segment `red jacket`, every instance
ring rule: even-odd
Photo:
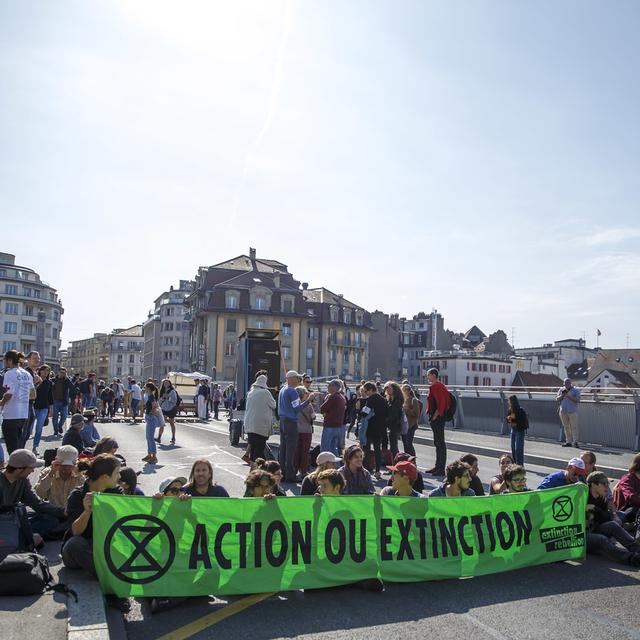
[[[430,417],[435,410],[439,416],[442,417],[450,406],[451,399],[450,398],[449,392],[444,384],[438,381],[437,381],[429,386],[428,407],[428,413]]]
[[[343,426],[345,421],[344,421],[346,405],[346,401],[343,395],[337,391],[327,396],[320,408],[320,411],[324,417],[323,427],[332,427]]]
[[[635,473],[626,473],[621,479],[614,493],[614,502],[617,510],[622,510],[631,507],[640,507],[640,480]]]

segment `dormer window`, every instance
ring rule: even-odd
[[[239,309],[239,293],[235,291],[228,291],[225,295],[225,307],[228,309]]]
[[[345,324],[350,324],[351,322],[351,310],[347,309],[343,309],[343,320]]]
[[[338,312],[338,307],[334,306],[330,306],[330,318],[331,322],[338,322],[338,316],[339,310]]]

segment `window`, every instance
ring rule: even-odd
[[[448,377],[447,375],[443,375],[441,378],[444,385],[448,385]]]
[[[281,302],[281,311],[284,313],[294,313],[294,298],[287,296],[283,296]]]
[[[465,384],[468,385],[469,385],[469,376],[466,376],[466,380]]]
[[[4,325],[4,332],[8,334],[16,334],[17,332],[17,323],[15,322],[5,322]]]
[[[355,321],[356,325],[361,326],[363,325],[363,313],[360,311],[356,311],[355,316]]]
[[[165,315],[168,316],[174,316],[174,307],[168,307],[167,306]]]
[[[53,338],[57,338],[58,336],[58,331],[56,328],[52,328],[51,331],[51,337]]]
[[[122,354],[118,354],[117,357],[117,363],[122,363],[123,361],[123,356]]]
[[[121,376],[122,374],[122,367],[120,366],[116,368],[116,374],[117,376]]]
[[[53,313],[53,319],[57,321],[58,319],[59,321],[59,312],[56,310],[54,310]]]
[[[344,350],[343,353],[343,360],[344,364],[348,365],[349,361],[349,352],[348,350]]]
[[[134,374],[134,367],[129,367],[129,375],[133,376]]]
[[[331,322],[338,322],[338,308],[333,306],[330,309],[330,318]]]
[[[165,324],[164,322],[163,329],[165,331],[173,331],[174,329],[174,323],[172,322],[166,322]]]
[[[39,298],[41,297],[41,293],[40,290],[36,289],[33,290],[34,296],[35,298]]]
[[[57,347],[54,345],[52,345],[51,348],[51,355],[52,357],[56,357]]]
[[[283,345],[282,348],[282,355],[285,360],[285,361],[290,359],[291,355],[291,349],[288,345]]]
[[[33,316],[34,314],[34,307],[31,305],[25,305],[24,314],[24,315],[29,316]]]
[[[3,344],[3,352],[5,352],[9,350],[16,349],[16,342],[14,341],[4,341]]]
[[[329,352],[329,358],[330,362],[335,362],[336,360],[336,350],[334,349],[330,349]]]
[[[256,320],[256,328],[260,329],[264,329],[265,327],[265,320],[261,319],[257,319],[259,320]]]
[[[290,323],[283,323],[282,326],[282,335],[285,336],[291,336],[292,334],[292,328]]]
[[[473,385],[475,386],[479,386],[479,378],[478,376],[474,376],[473,381],[474,379]]]
[[[237,331],[237,320],[235,319],[226,319],[225,328],[226,332],[232,333],[236,333]]]
[[[129,357],[129,363],[135,363],[135,356],[134,354],[130,354]]]
[[[164,345],[173,345],[173,337],[165,337],[164,340]]]
[[[267,304],[266,297],[261,295],[255,297],[255,308],[258,310],[266,310],[267,308]]]
[[[317,339],[318,337],[318,328],[316,327],[308,327],[308,338],[311,339]]]
[[[356,351],[355,354],[355,360],[356,364],[361,364],[362,360],[362,352],[360,351]],[[413,366],[412,369],[413,371]]]
[[[6,293],[10,295],[17,295],[18,291],[17,289],[17,285],[13,285],[5,284],[5,293]]]
[[[226,297],[226,308],[231,309],[239,309],[239,298],[238,294],[234,293],[227,292]]]
[[[6,303],[5,306],[5,313],[8,315],[17,315],[18,313],[18,304],[16,303]]]
[[[313,348],[309,347],[306,350],[306,355],[307,359],[313,359],[314,355]]]
[[[501,379],[501,384],[502,386],[506,386],[506,379],[504,378]]]
[[[337,333],[336,329],[330,329],[329,332],[329,339],[331,343],[336,343],[337,341]]]
[[[491,384],[491,378],[489,377],[483,377],[483,386],[490,386]]]
[[[347,309],[344,309],[343,314],[343,320],[345,324],[350,324],[351,322],[351,310]]]
[[[35,325],[32,324],[27,322],[23,322],[22,329],[22,333],[25,335],[34,335],[34,329]]]
[[[225,346],[225,356],[234,356],[236,352],[236,343],[234,342],[227,342]]]
[[[477,363],[473,362],[471,366],[471,370],[473,371],[477,371]]]
[[[6,277],[7,275],[6,269],[0,269],[0,277]]]
[[[490,364],[490,372],[496,372],[496,365],[494,364]]]

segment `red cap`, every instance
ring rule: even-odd
[[[408,461],[401,461],[395,465],[386,467],[390,470],[394,471],[398,471],[404,474],[409,478],[411,482],[414,482],[417,478],[418,473],[417,468],[415,465]]]

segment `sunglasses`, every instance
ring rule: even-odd
[[[181,489],[177,488],[170,488],[165,491],[165,494],[178,495],[181,491]]]

